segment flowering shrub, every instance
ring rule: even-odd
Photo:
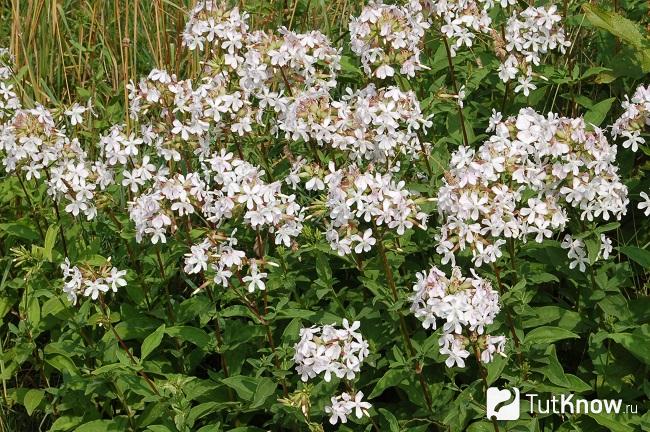
[[[0,41],[12,48],[0,50],[0,395],[0,430],[103,431],[353,431],[648,430],[649,299],[648,295],[650,187],[646,177],[650,108],[647,7],[631,2],[609,9],[585,2],[527,4],[508,0],[283,3],[203,1],[107,4],[110,14],[89,5],[51,4],[50,11],[69,10],[65,28],[74,44],[58,33],[55,46],[19,29],[26,22],[41,22],[29,3],[30,20],[13,6],[11,28],[0,31]],[[637,409],[620,413],[524,411],[516,422],[486,417],[488,387],[519,388],[523,393],[572,394],[585,399],[619,398]],[[40,65],[51,55],[57,83],[44,75]],[[112,43],[106,38],[114,24],[118,38]]]

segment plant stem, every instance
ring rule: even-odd
[[[261,315],[255,303],[248,300],[245,295],[238,290],[233,285],[232,288],[239,297],[242,301],[265,328],[268,342],[274,357],[274,363],[278,371],[281,370],[280,358],[277,352],[269,322]],[[288,396],[288,389],[286,385],[285,379],[281,379],[281,384],[285,398]],[[243,287],[245,284],[238,270],[237,276]]]
[[[480,373],[483,383],[486,396],[487,397],[488,382],[487,381],[487,371],[485,367],[481,361],[479,351],[477,344],[474,344],[474,353],[479,367]],[[494,428],[495,432],[499,432],[498,425],[495,418],[491,417],[490,419]]]
[[[393,273],[387,258],[384,244],[383,233],[377,243],[379,252],[386,276],[388,284],[392,294],[393,299],[396,303],[399,299],[393,274]],[[422,369],[418,361],[414,358],[414,370],[419,380],[428,409],[432,412],[432,401],[427,382],[422,373]],[[397,313],[399,320],[400,328],[408,356],[411,357],[415,357],[415,351],[411,342],[404,316],[399,309],[396,313]]]
[[[171,296],[167,282],[165,280],[166,277],[163,263],[159,248],[156,248],[157,261],[159,266],[159,269],[166,295],[167,302],[166,303],[167,315],[172,324],[175,323],[175,316],[171,302]]]
[[[59,231],[62,242],[62,244],[64,251],[66,257],[69,257],[67,246],[64,233],[64,229],[60,229]],[[58,224],[63,228],[61,224],[61,219],[56,199],[53,199],[53,205],[55,212]],[[52,181],[51,180],[48,168],[44,170],[48,179],[48,181]]]
[[[451,79],[453,88],[456,95],[458,95],[458,86],[456,80],[455,72],[453,64],[451,52],[447,38],[443,36],[443,39],[446,51],[450,74]],[[463,111],[459,104],[457,105],[463,138],[463,142],[465,146],[469,145],[468,137],[465,125]]]
[[[226,378],[229,377],[229,371],[226,358],[222,351],[223,341],[222,333],[218,314],[219,308],[217,304],[211,288],[208,284],[206,287],[206,291],[209,297],[215,308],[215,330],[214,330],[217,342],[217,347],[219,351],[221,366],[222,364],[222,369]],[[234,395],[232,389],[228,387],[228,392],[229,400],[234,401]]]
[[[138,363],[133,356],[123,340],[119,335],[112,324],[110,320],[110,316],[108,315],[106,306],[103,299],[103,297],[100,293],[99,301],[100,299],[100,307],[106,323],[110,328],[113,334],[121,347],[126,353],[133,365],[137,365]],[[141,376],[147,383],[152,390],[156,395],[161,396],[155,384],[148,376],[145,372],[141,370],[136,373]]]
[[[39,232],[41,239],[44,240],[45,238],[42,228],[40,224],[37,216],[37,212],[34,211],[35,209],[30,197],[27,191],[21,176],[17,175],[19,181],[28,203],[31,210],[30,212],[33,218]]]
[[[517,354],[520,366],[521,366],[523,370],[523,356],[521,350],[520,342],[515,330],[514,323],[512,317],[508,308],[504,305],[506,315],[506,319],[512,335],[515,346],[517,350]],[[501,297],[504,295],[505,291],[500,275],[500,270],[496,264],[493,264],[493,269],[496,277],[500,295]]]

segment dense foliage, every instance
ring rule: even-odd
[[[32,0],[1,5],[0,65],[0,431],[358,431],[640,431],[649,429],[650,359],[649,232],[650,46],[648,4],[641,1],[559,3],[509,0],[421,0],[360,4],[345,1],[229,2],[224,0],[95,2]],[[546,398],[570,393],[581,399],[621,399],[633,412],[543,413],[522,397],[521,419],[508,421],[486,417],[488,387],[514,388]]]

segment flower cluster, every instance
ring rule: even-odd
[[[77,138],[70,139],[66,134],[65,126],[58,128],[53,113],[40,105],[32,109],[20,109],[14,112],[12,117],[0,128],[0,150],[4,149],[6,153],[3,163],[7,172],[23,172],[26,179],[47,179],[47,193],[57,201],[65,201],[65,211],[75,216],[83,213],[89,221],[97,215],[96,201],[97,190],[104,190],[114,182],[114,174],[109,166],[101,160],[91,161]]]
[[[444,22],[440,29],[444,36],[452,42],[449,46],[451,56],[455,56],[458,49],[464,46],[471,48],[478,33],[493,33],[491,26],[492,20],[488,14],[494,2],[490,0],[460,0],[456,1],[440,0],[423,0],[423,9],[434,17]]]
[[[333,48],[327,36],[318,31],[301,34],[290,31],[285,28],[279,28],[279,35],[256,31],[247,36],[244,59],[237,71],[240,87],[259,98],[262,105],[268,104],[279,112],[283,106],[282,93],[291,95],[308,89],[321,88],[329,89],[336,85],[336,75],[341,66],[340,49]],[[280,88],[280,92],[271,90]]]
[[[411,310],[421,322],[425,329],[436,329],[437,320],[444,320],[443,333],[439,340],[440,353],[447,356],[446,365],[451,368],[455,363],[460,367],[465,367],[465,360],[471,353],[466,349],[472,344],[484,364],[491,362],[495,353],[504,355],[505,337],[486,334],[485,327],[493,323],[496,316],[500,312],[499,296],[488,281],[479,277],[472,271],[474,277],[463,277],[459,267],[453,267],[450,279],[434,265],[428,272],[417,273],[417,282],[412,289],[416,292],[412,298]]]
[[[13,72],[12,68],[13,60],[7,48],[0,48],[0,120],[2,120],[5,116],[10,115],[13,111],[21,108],[20,100],[13,90],[13,86],[10,82],[10,80],[13,76]]]
[[[622,144],[624,148],[630,148],[635,153],[638,149],[639,145],[643,145],[645,141],[641,134],[646,126],[650,126],[650,86],[639,85],[631,99],[626,95],[622,107],[625,111],[616,121],[612,126],[612,133],[614,137],[622,136],[625,140]]]
[[[578,238],[573,239],[572,235],[566,234],[561,244],[561,247],[568,250],[568,258],[572,260],[568,268],[573,269],[577,267],[582,272],[586,272],[586,265],[589,264],[589,259],[586,252],[584,241]],[[608,259],[613,249],[612,243],[611,239],[602,234],[600,236],[600,246],[598,255],[595,259]]]
[[[178,228],[174,218],[195,213],[199,213],[209,222],[217,226],[230,219],[235,214],[243,216],[243,223],[257,230],[265,228],[275,235],[275,243],[291,247],[291,239],[299,234],[302,228],[302,209],[295,201],[295,195],[284,195],[281,190],[282,182],[266,183],[262,178],[265,173],[250,163],[234,158],[232,154],[223,150],[214,153],[203,159],[203,169],[201,173],[192,172],[185,175],[176,173],[172,176],[166,175],[166,170],[160,169],[154,177],[154,183],[150,188],[128,205],[131,218],[136,223],[136,237],[139,242],[146,235],[150,235],[154,244],[160,241],[164,243],[168,228],[173,232]]]
[[[236,217],[241,217],[244,226],[249,226],[258,233],[263,229],[272,234],[276,245],[293,246],[293,239],[301,233],[304,216],[302,208],[295,202],[295,195],[287,195],[281,192],[282,182],[267,183],[263,181],[264,171],[247,162],[234,158],[232,154],[222,151],[213,154],[204,160],[203,174],[207,180],[194,186],[189,184],[183,189],[179,189],[177,196],[184,196],[183,190],[196,204],[196,211],[210,223],[218,227]],[[245,252],[234,247],[239,243],[234,236],[236,229],[229,237],[212,229],[203,241],[192,246],[185,260],[185,271],[190,274],[210,270],[215,283],[224,287],[229,287],[229,279],[234,273],[238,274],[244,264],[249,264],[250,275],[244,276],[241,281],[248,284],[248,292],[265,289],[264,278],[268,275],[258,267],[272,263],[248,259]],[[153,211],[144,218],[140,216],[133,219],[148,220],[152,224],[156,221],[160,210],[153,205]],[[165,186],[147,195],[148,199],[153,196],[165,196]],[[167,220],[171,225],[171,219],[163,220],[163,227]],[[194,208],[190,206],[188,212],[193,212]],[[173,203],[169,210],[175,210]],[[144,206],[139,206],[138,211],[142,210]],[[205,189],[199,185],[205,185]]]
[[[126,175],[122,183],[123,185],[132,187],[132,191],[137,191],[136,179],[140,179],[144,182],[143,172],[150,179],[154,180],[153,186],[129,203],[129,215],[135,226],[137,242],[141,242],[145,236],[150,237],[152,244],[166,243],[166,236],[175,232],[178,228],[176,217],[193,214],[196,210],[195,205],[199,205],[206,194],[206,185],[198,174],[193,172],[186,175],[176,173],[171,176],[166,176],[164,170],[157,172],[155,176],[151,173],[156,169],[151,163],[137,169],[130,175]]]
[[[358,330],[361,324],[358,320],[350,324],[347,319],[343,319],[342,328],[338,328],[333,325],[314,326],[300,330],[300,340],[295,346],[294,360],[296,364],[296,371],[300,374],[303,381],[314,378],[322,372],[325,382],[331,382],[332,374],[341,379],[353,380],[360,371],[360,366],[369,353],[368,344]]]
[[[75,305],[79,294],[87,297],[91,297],[94,301],[102,294],[110,291],[117,292],[118,288],[124,287],[128,284],[124,278],[126,274],[126,270],[120,270],[110,265],[110,257],[107,263],[97,268],[88,265],[76,266],[71,266],[69,259],[67,257],[61,266],[64,282],[63,290],[67,295],[69,300]]]
[[[234,68],[243,60],[238,51],[243,47],[243,41],[248,31],[248,13],[240,13],[238,8],[229,8],[228,3],[220,0],[200,0],[195,6],[190,13],[185,29],[182,34],[182,43],[189,49],[203,51],[209,43],[214,51],[222,51],[224,55],[224,64]]]
[[[142,126],[140,139],[134,136],[124,137],[129,140],[136,140],[132,146],[119,146],[111,140],[103,142],[104,146],[111,144],[106,151],[126,157],[138,154],[137,146],[146,140],[146,144],[155,147],[158,154],[168,160],[180,160],[180,151],[200,139],[204,139],[210,129],[225,132],[234,132],[241,135],[251,131],[252,115],[251,103],[241,91],[227,92],[227,78],[220,74],[204,78],[201,84],[195,86],[191,79],[181,80],[163,70],[154,69],[146,78],[141,79],[137,85],[129,84],[130,114],[132,119],[141,121]],[[113,131],[109,138],[119,138],[119,134]]]
[[[420,62],[420,53],[425,32],[430,26],[425,19],[419,2],[411,1],[406,6],[388,5],[374,2],[364,7],[359,16],[352,18],[349,24],[352,51],[360,57],[364,71],[368,75],[383,79],[394,76],[396,67],[400,73],[410,77],[415,77],[415,72],[426,67]]]
[[[338,170],[332,161],[323,180],[317,174],[308,181],[306,189],[321,190],[327,188],[327,200],[325,204],[329,220],[326,237],[332,249],[342,256],[355,252],[360,253],[370,251],[376,240],[373,233],[380,233],[383,226],[395,230],[401,236],[406,230],[416,226],[426,230],[427,215],[421,211],[417,201],[412,198],[403,181],[396,182],[391,175],[368,171],[364,172],[353,165]],[[365,229],[361,228],[364,224],[370,226]]]
[[[340,421],[342,423],[346,423],[348,418],[353,412],[359,420],[364,416],[369,416],[368,410],[373,406],[370,403],[363,401],[364,392],[358,391],[354,394],[344,392],[340,395],[331,397],[330,405],[325,406],[325,412],[330,415],[329,422],[333,425]]]
[[[251,293],[257,290],[262,291],[266,289],[265,280],[267,273],[259,270],[266,265],[276,265],[272,262],[247,258],[245,252],[236,248],[238,241],[235,236],[236,230],[229,236],[217,232],[209,233],[201,243],[192,245],[190,253],[185,255],[185,262],[184,271],[189,274],[194,274],[204,272],[209,272],[215,284],[224,287],[230,287],[230,278],[235,274],[239,277],[242,284],[247,284],[247,291]],[[246,263],[249,267],[249,275],[241,277],[241,270]]]
[[[237,9],[226,10],[220,2],[204,1],[197,4],[190,17],[184,36],[185,43],[191,48],[202,48],[205,41],[217,41],[218,50],[214,50],[205,67],[206,76],[200,86],[193,88],[191,80],[180,80],[164,71],[154,70],[147,79],[141,80],[138,86],[131,85],[131,106],[132,116],[137,118],[138,114],[155,108],[163,121],[173,121],[176,135],[181,135],[183,142],[195,136],[200,137],[210,128],[226,132],[224,122],[231,120],[230,131],[242,136],[252,132],[253,119],[262,124],[264,112],[270,107],[275,115],[283,113],[290,102],[304,91],[328,90],[336,85],[336,77],[341,61],[340,49],[333,48],[328,38],[320,32],[316,31],[300,34],[281,27],[275,34],[262,31],[247,32],[246,14],[241,15]],[[227,90],[236,87],[234,91]]]
[[[372,84],[358,91],[346,90],[346,94],[338,101],[333,101],[327,92],[318,90],[302,93],[288,107],[285,113],[278,118],[278,128],[285,132],[286,137],[294,140],[315,141],[320,145],[325,145],[348,152],[353,159],[377,162],[385,162],[400,154],[406,154],[415,159],[423,152],[428,152],[430,144],[422,142],[418,136],[418,132],[426,133],[427,128],[431,126],[431,119],[423,117],[418,100],[412,91],[405,92],[396,87],[377,88]]]
[[[568,209],[580,210],[580,220],[593,221],[597,216],[607,220],[611,217],[621,218],[625,214],[628,202],[627,189],[621,182],[615,165],[616,147],[610,144],[601,130],[588,131],[583,120],[560,117],[551,113],[545,117],[526,107],[515,117],[502,121],[499,113],[494,114],[489,130],[495,132],[477,151],[464,146],[452,155],[451,167],[438,194],[438,210],[443,219],[437,250],[443,257],[443,263],[450,261],[455,262],[454,253],[469,246],[476,266],[496,261],[501,255],[501,248],[509,238],[525,240],[532,236],[539,243],[554,233],[563,231],[569,219]]]
[[[208,191],[201,211],[209,222],[219,225],[226,219],[230,219],[239,207],[242,211],[244,224],[256,230],[266,229],[274,235],[275,245],[283,244],[289,248],[292,244],[292,239],[298,236],[302,230],[303,210],[296,200],[296,195],[283,194],[281,180],[268,183],[262,179],[265,175],[265,171],[245,161],[234,158],[232,154],[223,150],[213,154],[205,160],[203,173],[211,180],[214,186]]]
[[[342,328],[338,328],[333,325],[315,326],[300,329],[300,341],[294,345],[295,351],[294,360],[296,364],[296,370],[301,376],[302,381],[306,382],[322,373],[325,381],[330,382],[333,375],[340,379],[353,380],[360,371],[360,366],[369,354],[368,345],[358,330],[361,323],[355,320],[351,325],[347,319],[343,319]],[[347,423],[347,417],[354,411],[358,418],[369,415],[367,410],[371,408],[370,404],[362,401],[363,393],[359,391],[351,394],[346,392],[331,398],[331,405],[325,407],[325,411],[331,415],[330,424],[336,424],[339,420],[343,423]]]
[[[504,49],[506,53],[502,53],[503,61],[499,69],[499,76],[505,83],[518,77],[519,85],[515,87],[515,92],[522,92],[526,96],[537,87],[532,82],[532,67],[540,65],[542,55],[556,49],[563,54],[571,43],[566,38],[564,30],[559,24],[562,17],[556,13],[557,7],[553,5],[548,8],[541,7],[530,7],[521,12],[517,17],[516,13],[508,19],[505,29],[505,41],[502,40],[497,31],[492,34],[497,40],[498,51]]]

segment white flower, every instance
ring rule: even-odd
[[[109,285],[108,287],[103,279],[100,278],[95,280],[85,280],[84,283],[86,287],[83,293],[83,296],[90,297],[95,301],[101,293],[106,293],[109,289]]]
[[[581,272],[585,272],[586,270],[586,266],[589,262],[589,261],[586,256],[587,255],[577,255],[577,254],[573,257],[573,261],[570,262],[569,268],[572,269],[578,267]]]
[[[638,130],[634,131],[628,131],[626,130],[621,132],[621,135],[627,139],[622,143],[624,148],[630,148],[634,152],[638,151],[639,145],[645,144],[645,140],[640,136],[640,132]]]
[[[392,77],[394,74],[394,70],[391,66],[387,65],[383,65],[376,69],[375,75],[380,79],[384,79],[388,77]]]
[[[192,134],[192,127],[181,122],[177,119],[176,118],[173,122],[173,127],[171,131],[173,134],[177,135],[181,135],[181,138],[186,141],[189,140],[190,134]]]
[[[249,284],[247,290],[251,293],[258,289],[262,291],[265,290],[264,278],[268,277],[266,272],[259,272],[257,265],[254,261],[250,267],[250,276],[243,277],[243,281]]]
[[[325,190],[325,185],[323,181],[319,178],[315,176],[314,176],[307,182],[305,186],[306,190],[311,191]]]
[[[372,406],[370,403],[362,401],[364,395],[362,391],[358,391],[355,395],[353,400],[349,404],[350,409],[354,409],[356,417],[360,419],[364,416],[363,415],[369,416],[368,411]]]
[[[325,412],[330,415],[329,422],[333,425],[339,422],[346,423],[348,416],[354,412],[357,418],[361,419],[364,415],[369,416],[368,410],[373,407],[370,403],[362,401],[363,393],[359,391],[353,396],[346,392],[345,392],[340,395],[331,397],[330,404],[325,406]]]
[[[357,254],[370,251],[372,246],[376,243],[376,239],[372,237],[372,229],[367,229],[364,233],[362,238],[361,236],[354,234],[350,240],[358,242],[354,249]]]
[[[83,123],[82,115],[86,112],[87,108],[75,102],[72,107],[65,111],[65,114],[70,118],[70,122],[72,126]]]
[[[603,234],[601,234],[600,237],[601,242],[600,253],[601,254],[603,259],[608,259],[612,251],[613,251],[612,240]]]
[[[343,399],[343,395],[331,397],[331,404],[325,407],[324,409],[327,414],[330,414],[329,422],[334,425],[340,421],[342,423],[347,423],[347,415],[351,414],[347,405],[347,401]]]
[[[535,90],[537,87],[532,83],[532,79],[531,75],[526,77],[519,77],[518,79],[519,85],[516,86],[514,90],[517,94],[521,91],[522,91],[525,97],[529,96],[531,90]]]
[[[127,285],[127,283],[124,277],[127,274],[126,270],[119,270],[113,266],[111,269],[110,276],[106,277],[105,282],[109,284],[113,292],[117,292],[119,287],[123,287]]]
[[[640,210],[644,210],[644,215],[647,216],[645,217],[650,216],[650,198],[646,192],[642,192],[641,191],[640,196],[643,200],[638,203],[637,208]]]
[[[74,217],[78,216],[80,212],[85,211],[88,207],[87,203],[84,202],[79,200],[74,200],[67,204],[65,208],[66,212],[71,213]]]
[[[184,271],[189,274],[198,273],[207,270],[208,264],[208,256],[206,253],[206,245],[202,244],[196,245],[192,245],[190,249],[192,253],[186,254]]]
[[[431,26],[425,19],[420,5],[413,2],[403,6],[391,5],[373,2],[363,8],[359,16],[351,19],[349,25],[351,45],[352,51],[360,57],[364,72],[369,75],[382,79],[393,76],[395,72],[394,66],[400,66],[400,72],[410,77],[415,76],[415,71],[425,69],[419,58],[425,32]]]
[[[615,138],[621,135],[627,139],[623,143],[623,147],[627,148],[631,147],[632,151],[636,152],[639,145],[645,144],[645,139],[640,136],[644,128],[650,125],[650,86],[639,85],[631,98],[626,95],[622,105],[624,112],[614,123],[611,127],[612,134]]]

